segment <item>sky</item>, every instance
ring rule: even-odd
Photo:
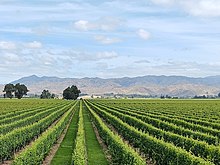
[[[7,83],[22,77],[35,74],[39,76],[52,76],[77,78],[88,77],[114,78],[119,77],[131,77],[149,75],[177,75],[195,77],[202,77],[220,75],[220,0],[125,0],[36,0],[0,0],[0,83]]]

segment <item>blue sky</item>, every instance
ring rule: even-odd
[[[0,0],[0,83],[6,83],[21,77],[35,74],[39,76],[79,77],[99,77],[104,78],[129,76],[130,77],[148,75],[180,75],[196,77],[202,77],[216,75],[220,75],[220,0],[126,0],[82,0],[33,0],[29,1],[21,0]]]

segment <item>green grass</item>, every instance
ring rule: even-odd
[[[51,162],[51,165],[70,165],[71,163],[72,156],[74,145],[75,147],[75,141],[78,125],[77,126],[78,121],[79,111],[78,109],[76,110],[71,122],[64,138],[58,150],[53,158]]]
[[[85,133],[86,145],[87,151],[88,165],[105,165],[109,164],[106,158],[102,148],[99,143],[97,139],[92,125],[88,115],[88,111],[84,105],[83,107],[83,111],[84,125]]]

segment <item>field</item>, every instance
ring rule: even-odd
[[[154,100],[148,99],[144,100],[124,99],[100,100],[102,99],[69,101],[63,100],[51,100],[29,99],[16,100],[0,99],[0,164],[27,165],[47,164],[56,165],[68,165],[72,164],[77,165],[105,165],[109,164],[132,165],[142,165],[147,164],[166,165],[170,164],[177,165],[209,165],[220,164],[220,100]]]

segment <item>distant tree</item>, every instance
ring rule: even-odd
[[[29,91],[25,85],[23,84],[18,83],[14,86],[15,88],[15,98],[16,96],[19,100],[20,99],[25,95],[27,95],[28,90]]]
[[[167,95],[166,94],[166,98],[171,99],[169,98],[173,98],[171,96]]]
[[[220,97],[220,93],[219,92],[218,97]]]
[[[52,94],[48,91],[50,90],[43,90],[41,95],[40,96],[41,99],[48,99],[52,98]]]
[[[20,99],[24,96],[22,95],[27,95],[28,90],[26,86],[23,84],[19,84],[19,83],[15,85],[11,84],[6,84],[4,88],[3,92],[6,92],[4,95],[5,98],[12,98],[13,96],[13,92],[14,94],[14,96],[18,98],[19,99]]]
[[[4,95],[5,98],[10,98],[11,100],[13,96],[13,92],[15,91],[15,86],[12,84],[6,84],[4,88],[3,92],[6,92]]]
[[[204,95],[200,96],[195,95],[194,98],[197,99],[203,99],[208,98]]]
[[[161,94],[160,98],[163,99],[165,98],[165,96]]]
[[[74,85],[73,85],[70,87],[66,88],[63,92],[63,98],[69,100],[75,100],[80,96],[78,95],[82,92]]]
[[[52,93],[51,96],[52,100],[53,99],[56,97],[54,93]]]

